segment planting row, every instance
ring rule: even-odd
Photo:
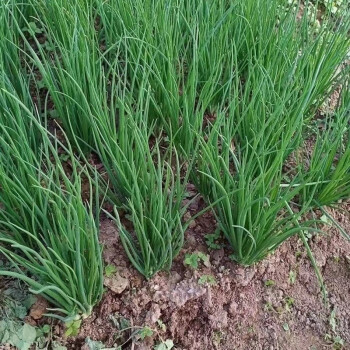
[[[33,292],[44,295],[54,307],[51,314],[67,321],[88,314],[103,294],[103,267],[99,237],[99,216],[104,199],[113,205],[114,211],[105,213],[116,222],[124,249],[135,268],[148,279],[158,271],[169,268],[184,243],[184,234],[190,222],[183,219],[188,208],[184,204],[187,183],[193,183],[197,189],[217,218],[218,227],[232,247],[232,257],[240,264],[251,265],[266,257],[290,236],[317,229],[317,219],[304,219],[313,208],[335,204],[341,199],[350,197],[349,70],[345,63],[350,49],[349,30],[349,13],[324,10],[321,26],[316,28],[310,24],[310,12],[292,7],[281,7],[281,0],[252,0],[241,2],[195,0],[161,1],[59,1],[28,0],[19,4],[12,0],[0,5],[0,250],[11,263],[11,269],[0,270],[0,274],[20,278],[30,285]],[[319,114],[334,91],[340,95],[335,109]],[[90,153],[97,154],[104,171],[97,171],[89,162]],[[88,200],[82,191],[88,186]],[[306,141],[314,146],[306,149]]]

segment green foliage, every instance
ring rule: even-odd
[[[295,283],[297,274],[295,271],[291,270],[289,273],[289,277],[288,280],[291,285],[293,285]]]
[[[42,326],[40,330],[41,330],[42,333],[46,334],[50,332],[51,330],[51,329],[50,325],[46,324],[47,325]]]
[[[312,185],[305,188],[302,193],[302,200],[305,201],[313,195],[315,202],[317,206],[336,204],[340,199],[349,198],[350,194],[350,126],[349,122],[350,98],[350,92],[348,83],[343,85],[339,106],[334,114],[328,114],[323,121],[324,126],[318,129],[316,135],[316,141],[311,155],[309,159],[304,159],[301,165],[303,168],[307,164],[307,169],[303,169],[300,174],[304,179],[307,178]]]
[[[326,334],[325,336],[325,340],[326,340],[333,344],[333,349],[342,349],[345,343],[343,339],[339,336],[337,329],[336,310],[337,309],[333,309],[331,312],[329,319],[329,324],[331,328],[331,331],[332,335],[330,334]]]
[[[4,285],[6,282],[6,289],[0,290],[0,347],[2,345],[9,344],[19,349],[28,349],[41,344],[46,344],[46,338],[51,329],[50,325],[45,325],[41,328],[32,326],[24,323],[31,307],[37,299],[34,295],[29,293],[25,285],[19,281],[6,279]]]
[[[63,169],[56,152],[50,152],[46,143],[46,163],[38,161],[22,139],[20,148],[14,145],[9,146],[6,134],[2,128],[3,135],[0,139],[0,147],[4,151],[0,156],[0,180],[2,184],[1,195],[0,226],[2,230],[0,237],[0,250],[14,265],[16,271],[0,270],[0,274],[19,278],[29,284],[32,292],[41,294],[58,307],[57,312],[64,313],[66,317],[74,317],[79,313],[90,315],[93,305],[102,297],[102,272],[101,249],[98,242],[98,231],[94,220],[91,202],[90,211],[86,209],[81,197],[81,173],[74,164],[73,177],[69,179]],[[46,175],[41,169],[44,164],[49,167]],[[56,164],[49,165],[48,161],[53,156]],[[9,163],[9,154],[18,154]],[[61,180],[65,187],[64,191],[61,186]],[[72,165],[76,162],[72,155]],[[25,158],[20,154],[25,151]],[[30,278],[26,273],[32,274]]]
[[[154,350],[169,350],[173,349],[174,345],[173,341],[170,339],[166,339],[168,340],[163,341],[159,344],[157,344],[154,348]]]
[[[92,340],[88,337],[89,338],[86,338],[85,342],[89,350],[97,350],[104,349],[106,348],[103,343],[98,341],[94,341]]]
[[[66,323],[66,327],[65,336],[67,337],[72,336],[76,336],[80,333],[79,332],[81,326],[82,320],[78,319],[80,320],[75,320],[69,321]]]
[[[148,337],[151,337],[153,334],[154,333],[152,329],[148,327],[144,327],[138,332],[138,336],[139,336],[141,340],[143,340]]]
[[[221,249],[222,247],[223,246],[217,243],[217,242],[221,237],[221,233],[219,229],[217,229],[214,233],[208,234],[205,235],[205,238],[207,246],[211,249]]]
[[[52,350],[67,350],[67,347],[63,346],[59,343],[57,341],[53,341],[52,344]]]
[[[102,267],[101,250],[98,240],[98,232],[93,213],[93,197],[92,184],[90,179],[90,190],[91,196],[88,210],[82,200],[81,177],[88,175],[86,169],[82,168],[74,156],[71,148],[62,144],[52,135],[48,135],[47,131],[39,122],[39,117],[23,103],[19,93],[13,85],[6,84],[6,73],[2,71],[4,79],[0,81],[0,109],[7,113],[0,113],[0,199],[0,252],[11,262],[13,269],[1,268],[0,275],[20,278],[30,286],[32,293],[41,294],[55,306],[54,313],[59,317],[69,318],[81,313],[89,316],[93,305],[102,297]],[[58,148],[65,150],[68,154],[72,168],[71,174],[67,175],[59,157]]]
[[[186,179],[181,181],[179,160],[176,153],[170,152],[166,155],[166,159],[162,158],[158,139],[152,150],[148,147],[150,135],[145,126],[139,126],[129,117],[124,121],[130,125],[125,125],[123,131],[124,135],[120,135],[121,142],[117,143],[111,137],[108,141],[109,145],[103,146],[110,154],[101,151],[102,158],[113,185],[114,193],[119,193],[119,198],[123,198],[121,208],[131,217],[133,225],[133,232],[129,231],[122,222],[117,207],[114,211],[114,219],[119,229],[122,243],[131,261],[140,273],[149,278],[160,269],[170,269],[173,258],[177,255],[183,244],[185,227],[181,220],[185,212],[186,208],[182,206],[185,191]],[[174,172],[171,165],[172,159],[174,160]],[[129,138],[126,134],[130,134]]]
[[[104,270],[106,278],[107,277],[112,277],[117,271],[117,267],[116,269],[115,265],[110,264],[106,266],[105,265],[105,270]]]
[[[107,98],[107,89],[103,81],[101,62],[98,58],[98,50],[93,23],[94,17],[92,13],[93,7],[86,2],[81,1],[74,3],[67,0],[61,0],[53,2],[46,2],[38,0],[31,0],[26,3],[35,13],[33,17],[22,16],[25,26],[21,34],[25,49],[29,56],[27,59],[36,66],[40,73],[43,86],[48,90],[55,107],[55,112],[63,125],[72,145],[79,147],[84,153],[88,152],[94,145],[93,135],[89,119],[101,114],[105,115],[107,110],[105,103]],[[45,37],[45,45],[38,38],[38,33],[42,33]],[[19,26],[16,18],[15,25]]]
[[[205,285],[205,284],[213,286],[217,284],[217,282],[214,276],[210,275],[204,275],[199,278],[198,283],[201,285]]]
[[[244,69],[235,71],[230,86],[231,90],[227,89],[227,103],[216,107],[212,113],[217,117],[207,132],[203,135],[198,133],[200,145],[196,165],[197,171],[193,178],[197,187],[214,209],[220,228],[232,246],[235,260],[245,265],[250,265],[262,259],[289,237],[303,229],[294,225],[294,220],[299,218],[311,208],[314,194],[318,195],[317,190],[312,184],[320,179],[313,180],[312,175],[301,170],[301,176],[294,176],[289,182],[285,181],[284,167],[290,154],[299,147],[301,140],[305,137],[304,126],[308,124],[312,115],[327,95],[331,85],[345,80],[347,68],[338,75],[333,73],[345,58],[350,45],[343,30],[347,31],[348,23],[337,33],[330,30],[330,22],[324,20],[321,31],[310,35],[306,13],[299,23],[294,20],[295,13],[291,10],[283,14],[272,8],[272,2],[257,2],[258,9],[244,17],[253,28],[264,28],[254,36],[259,38],[246,50],[254,57],[256,64],[247,61]],[[329,190],[336,193],[345,189],[341,182],[347,183],[346,169],[340,162],[339,181],[331,181]],[[309,192],[294,212],[289,212],[286,205],[305,192]],[[275,29],[275,17],[278,13],[281,19],[279,27]],[[232,44],[233,56],[239,57],[238,49]],[[312,220],[303,222],[304,227],[312,226]],[[259,51],[259,42],[263,42],[266,49]],[[260,15],[266,11],[272,11],[269,15]],[[259,88],[255,88],[255,83],[259,81]],[[264,24],[258,25],[263,18]],[[244,2],[246,7],[249,2]]]
[[[26,350],[30,349],[32,345],[35,341],[37,336],[36,331],[34,327],[27,324],[20,325],[12,321],[6,321],[2,320],[4,321],[0,321],[0,344],[9,344],[18,348],[22,350]]]
[[[293,306],[295,302],[294,298],[290,297],[286,297],[284,300],[285,304],[285,307],[286,311],[290,311]]]
[[[198,269],[199,263],[201,260],[206,266],[209,262],[209,256],[201,252],[196,252],[194,253],[185,255],[184,264],[189,266],[194,269]]]
[[[348,81],[349,67],[342,66],[350,50],[350,12],[344,1],[323,1],[322,21],[316,21],[320,3],[307,2],[307,6],[302,12],[294,1],[270,0],[225,1],[111,0],[107,1],[29,0],[24,3],[11,0],[0,3],[0,249],[15,269],[1,268],[0,274],[21,278],[31,286],[33,292],[43,294],[56,308],[54,312],[66,320],[76,321],[80,314],[88,315],[102,294],[103,271],[108,277],[116,272],[111,265],[103,269],[98,234],[99,203],[94,203],[102,192],[114,206],[114,213],[107,213],[116,223],[124,249],[136,269],[148,279],[161,269],[170,269],[173,260],[182,247],[188,222],[184,222],[186,187],[189,180],[194,183],[217,218],[218,231],[205,236],[209,249],[219,249],[220,231],[231,246],[233,259],[244,265],[251,265],[264,258],[290,237],[299,233],[307,246],[304,232],[311,232],[317,220],[300,220],[312,207],[332,204],[350,196],[349,100]],[[334,90],[341,87],[343,91],[337,111],[326,116],[323,128],[312,130],[313,117]],[[309,135],[315,136],[316,143],[309,159],[298,160],[295,172],[286,172],[285,166],[300,150]],[[197,270],[199,262],[210,263],[204,253],[196,253],[185,256],[185,264]],[[63,127],[63,137],[48,133],[48,117],[56,118]],[[103,174],[98,175],[86,159],[92,150],[102,162]],[[82,200],[82,178],[88,178],[89,193],[88,204]]]
[[[160,329],[164,332],[166,331],[166,326],[163,322],[162,320],[157,320],[157,324]]]
[[[290,329],[288,323],[284,323],[282,327],[283,327],[283,328],[286,332],[290,331]]]
[[[275,285],[275,281],[273,280],[266,280],[264,283],[266,287],[270,287]]]

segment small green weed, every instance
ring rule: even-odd
[[[289,312],[294,305],[295,301],[294,298],[287,296],[288,297],[284,298],[285,310]]]
[[[47,324],[40,327],[34,327],[28,324],[24,323],[25,318],[28,314],[31,307],[37,299],[34,295],[30,294],[25,285],[19,281],[8,280],[7,283],[6,289],[0,291],[0,349],[2,345],[9,344],[19,349],[27,350],[35,346],[41,349],[46,347],[50,340],[51,325]]]
[[[297,277],[297,273],[293,270],[292,269],[289,273],[289,275],[288,280],[291,285],[293,285],[295,282]]]
[[[214,233],[208,234],[205,235],[206,245],[207,243],[208,248],[215,250],[216,249],[220,249],[222,248],[222,244],[219,244],[218,241],[221,237],[221,233],[219,229],[217,229]]]
[[[73,336],[73,337],[78,335],[79,333],[82,321],[83,320],[73,320],[68,322],[64,325],[66,325],[66,329],[65,334],[66,337]]]
[[[274,280],[266,280],[264,283],[264,285],[267,287],[271,287],[276,285],[274,284],[276,284]]]
[[[221,331],[214,331],[212,337],[212,341],[213,345],[217,348],[221,346],[223,341],[224,341],[226,334]]]
[[[151,337],[154,333],[154,332],[151,328],[147,327],[144,327],[138,331],[138,336],[139,336],[141,340],[143,340],[148,337]]]
[[[168,340],[163,341],[159,344],[155,345],[154,350],[169,350],[173,349],[174,345],[173,341],[170,339],[166,339]]]
[[[325,340],[326,340],[332,344],[334,350],[338,350],[342,349],[345,344],[345,342],[339,335],[337,329],[336,310],[335,308],[331,311],[329,319],[329,324],[331,328],[331,334],[326,334],[325,336]]]
[[[215,286],[217,283],[217,282],[214,276],[210,275],[204,275],[200,277],[198,281],[199,284],[202,285],[204,284],[205,285]]]
[[[283,327],[283,329],[287,332],[291,331],[290,330],[288,323],[284,323],[282,327]]]
[[[194,253],[185,255],[184,264],[187,265],[196,270],[199,266],[199,262],[201,261],[205,264],[203,265],[208,265],[209,263],[209,256],[201,252],[196,252]]]
[[[167,329],[165,324],[164,324],[162,320],[157,320],[157,324],[160,330],[164,332],[166,332],[166,328]]]
[[[106,278],[107,277],[112,277],[117,271],[117,269],[115,265],[110,264],[105,266],[105,270],[104,270]]]

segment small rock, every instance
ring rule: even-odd
[[[199,224],[200,225],[196,225],[196,227],[194,229],[195,232],[198,233],[202,233],[203,229],[201,225]]]
[[[142,275],[138,274],[137,274],[133,276],[132,275],[132,279],[131,283],[132,287],[139,288],[141,288],[144,279],[143,279]]]
[[[208,305],[210,308],[213,307],[212,295],[211,290],[209,287],[207,290],[207,301]]]
[[[47,300],[42,297],[43,296],[38,296],[36,301],[31,307],[29,315],[32,319],[37,320],[41,319],[45,313],[48,306],[49,306]]]
[[[191,212],[186,212],[184,216],[185,217],[183,217],[186,222],[190,220],[192,217],[190,213]],[[195,220],[191,220],[188,227],[190,228],[194,228],[197,225]]]
[[[237,286],[241,286],[244,287],[248,285],[251,281],[253,278],[255,274],[255,272],[253,268],[238,268],[236,271],[236,280]]]
[[[123,291],[129,287],[129,280],[120,276],[119,273],[114,273],[116,274],[111,277],[105,277],[104,281],[104,285],[108,288],[113,292],[117,294],[121,294]]]
[[[161,314],[161,310],[159,306],[160,305],[153,303],[149,311],[147,313],[145,321],[147,325],[148,324],[151,325],[151,324],[155,324],[160,318]]]
[[[149,350],[153,347],[151,347],[144,342],[140,342],[142,341],[133,343],[134,347],[135,350]]]
[[[182,279],[181,275],[178,272],[174,271],[173,273],[172,271],[169,277],[169,284],[171,285],[175,285],[181,281]]]
[[[209,315],[209,320],[213,329],[219,329],[226,328],[228,325],[228,316],[226,311],[224,310],[218,310],[215,314],[211,315]]]
[[[233,316],[237,314],[238,306],[238,304],[234,301],[232,301],[229,306],[229,312],[231,316]]]
[[[199,199],[198,197],[193,200],[191,202],[189,206],[189,209],[192,211],[197,211],[199,207],[200,201],[199,203]]]
[[[196,247],[197,246],[197,242],[195,238],[196,237],[194,237],[190,235],[188,235],[188,237],[186,239],[187,244],[192,247]]]
[[[213,264],[215,265],[219,265],[224,256],[224,249],[219,249],[221,250],[215,250],[212,254]]]
[[[170,299],[172,303],[175,307],[181,307],[187,303],[188,301],[197,299],[206,294],[206,288],[199,286],[197,282],[187,281],[183,282],[180,282],[170,294]]]
[[[186,188],[188,196],[189,197],[193,197],[197,195],[198,191],[196,189],[195,185],[191,184],[187,184]]]

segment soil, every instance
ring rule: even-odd
[[[87,349],[86,338],[101,341],[107,348],[125,343],[123,349],[147,350],[167,339],[171,339],[175,345],[173,349],[192,350],[213,349],[234,350],[296,350],[350,349],[350,309],[348,305],[350,294],[350,242],[346,241],[334,227],[326,224],[322,227],[324,234],[309,237],[309,243],[323,277],[328,294],[327,301],[323,299],[319,283],[301,240],[295,237],[286,242],[273,254],[255,266],[244,268],[231,261],[227,247],[209,251],[204,235],[215,232],[216,222],[211,213],[206,213],[195,221],[188,230],[185,245],[169,272],[161,272],[147,281],[131,266],[122,248],[114,223],[107,219],[101,220],[101,240],[104,245],[104,257],[106,264],[114,264],[117,268],[114,292],[108,288],[101,303],[96,307],[92,316],[84,321],[79,334],[76,338],[68,340],[66,345],[68,349]],[[350,201],[339,204],[339,209],[328,209],[329,213],[346,231],[350,232]],[[200,263],[197,270],[183,264],[185,255],[196,252],[208,253],[210,263]],[[151,327],[153,334],[141,341],[135,334],[143,326]],[[191,206],[188,215],[192,215],[204,206],[202,199],[198,198]],[[202,276],[211,276],[215,278],[215,285],[198,283]],[[120,321],[129,322],[130,329],[120,332]],[[56,331],[62,335],[63,329],[56,327]]]

